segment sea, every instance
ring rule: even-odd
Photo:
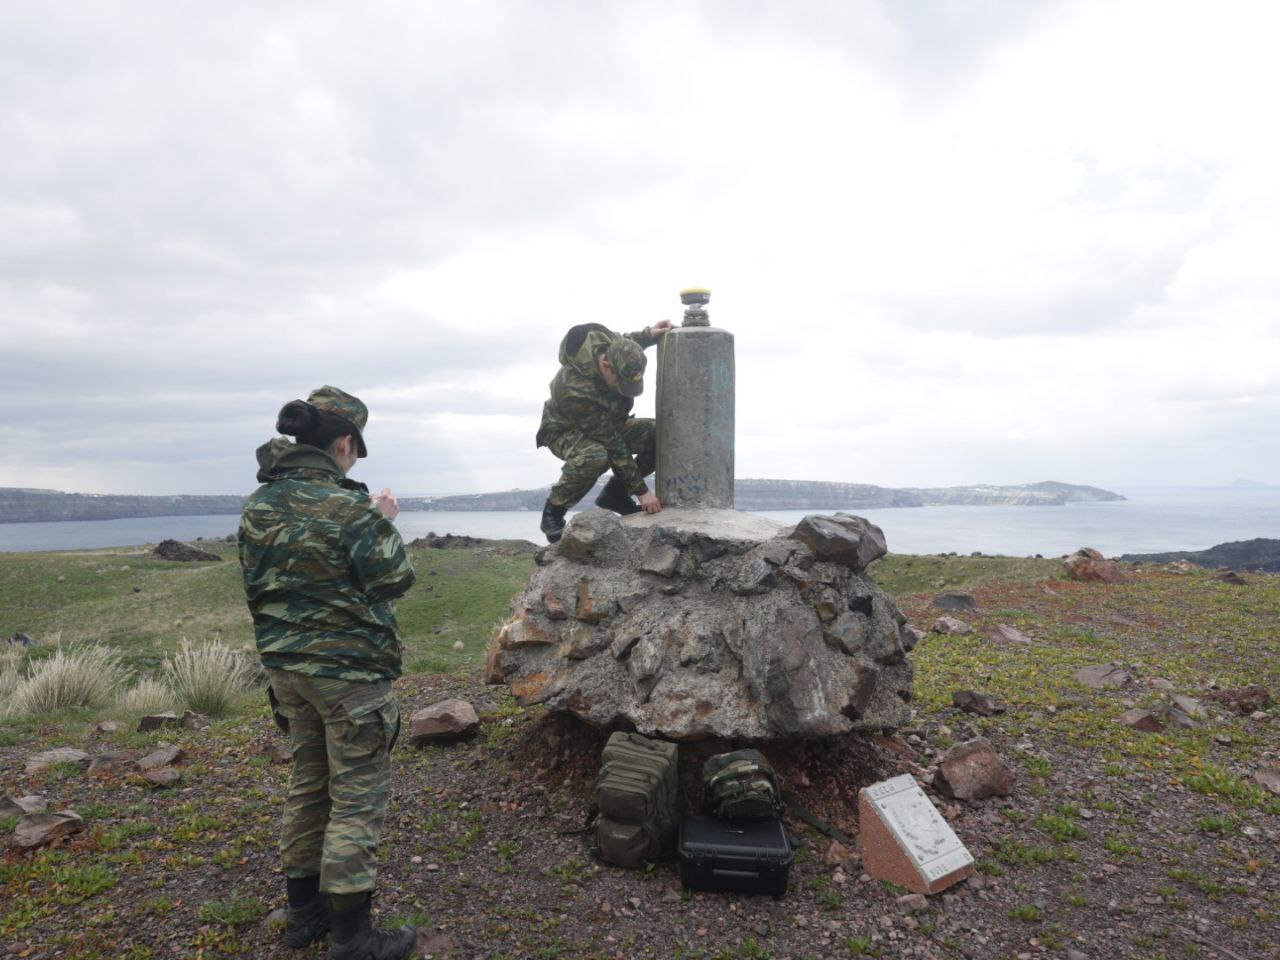
[[[1088,546],[1108,555],[1200,550],[1225,542],[1262,538],[1280,539],[1280,487],[1148,487],[1116,490],[1128,498],[1123,501],[1073,503],[1060,506],[950,506],[849,510],[881,526],[891,552],[911,554],[949,553],[1018,556],[1060,556]],[[185,541],[222,538],[236,531],[237,516],[217,515],[0,524],[0,552],[57,551],[139,546],[170,538]],[[521,539],[542,544],[537,511],[488,512],[402,511],[395,523],[406,541],[431,533],[498,539]],[[764,511],[761,515],[792,525],[808,513],[828,513],[834,510]]]

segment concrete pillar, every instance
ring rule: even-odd
[[[734,505],[735,379],[733,334],[715,327],[685,325],[667,334],[659,345],[656,405],[657,435],[656,493],[664,506],[732,509]]]

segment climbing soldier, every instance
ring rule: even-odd
[[[645,479],[656,465],[656,431],[654,419],[631,416],[634,399],[642,393],[646,358],[644,352],[672,328],[671,321],[664,320],[636,333],[619,335],[594,322],[571,327],[559,346],[560,369],[552,380],[536,441],[564,462],[559,481],[552,487],[541,516],[541,529],[550,543],[559,541],[564,530],[566,511],[586,495],[606,470],[613,471],[595,504],[624,516],[641,510],[654,514],[662,508],[658,497],[648,489]]]

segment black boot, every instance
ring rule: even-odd
[[[626,491],[625,487],[620,479],[615,475],[610,478],[595,501],[597,506],[614,512],[624,516],[639,512],[641,508]]]
[[[349,910],[332,913],[332,934],[328,954],[329,960],[408,960],[415,950],[417,939],[417,930],[408,924],[394,931],[375,929],[372,924],[370,899],[366,898],[363,903]]]
[[[286,878],[288,901],[284,939],[287,946],[297,949],[303,948],[322,938],[330,930],[330,919],[328,897],[319,891],[319,876],[301,878]]]
[[[564,530],[567,508],[555,506],[549,500],[545,503],[541,518],[541,530],[546,536],[549,543],[555,543],[560,540]]]

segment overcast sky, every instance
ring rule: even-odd
[[[550,484],[560,465],[532,440],[565,328],[588,319],[625,331],[680,314],[679,288],[709,286],[712,322],[736,335],[737,475],[923,486],[1050,479],[1107,486],[1280,480],[1280,127],[1276,122],[1280,6],[1258,2],[725,2],[67,3],[0,4],[0,466],[0,484],[107,493],[245,493],[254,486],[254,448],[271,436],[278,407],[326,382],[362,396],[373,413],[357,478],[413,496]],[[654,362],[639,413],[653,409]]]

